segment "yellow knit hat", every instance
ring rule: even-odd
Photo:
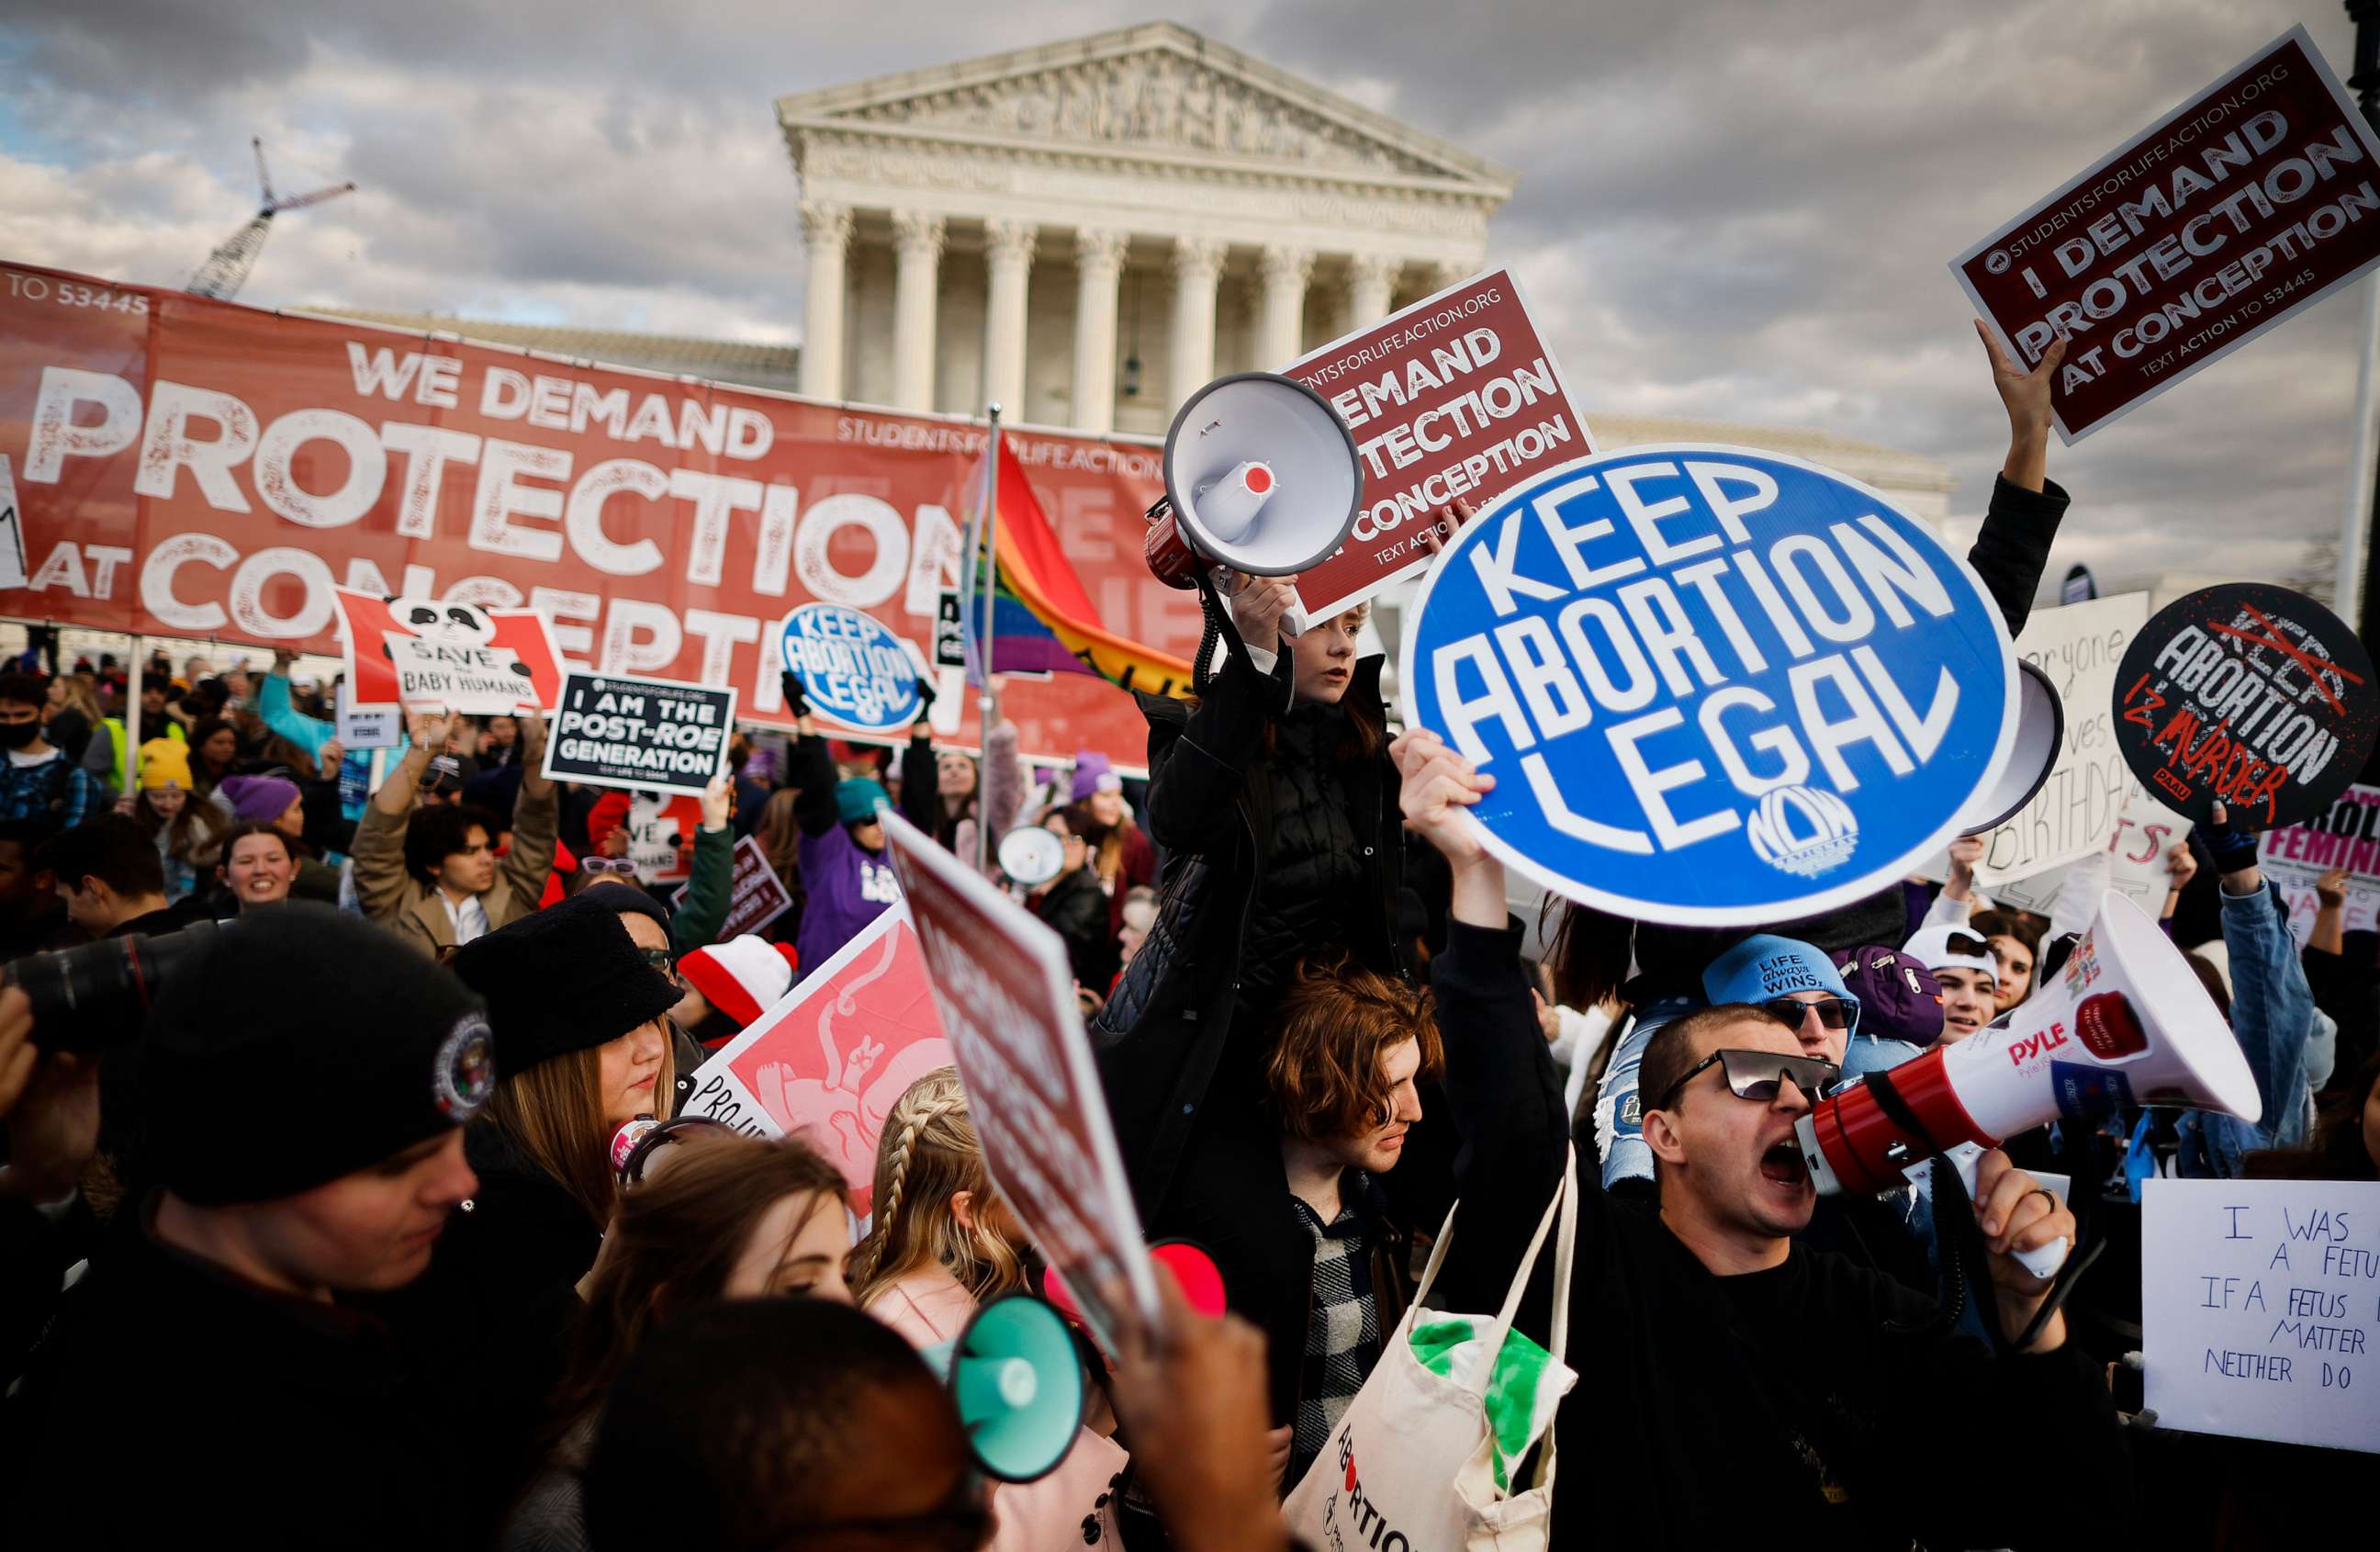
[[[145,792],[176,786],[187,792],[194,787],[192,773],[186,745],[169,738],[158,738],[144,743],[140,749],[140,786]]]

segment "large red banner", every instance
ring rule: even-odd
[[[795,607],[820,600],[868,611],[912,647],[929,675],[939,592],[957,580],[983,427],[954,419],[861,409],[328,319],[301,317],[0,262],[0,469],[11,471],[22,509],[29,582],[0,591],[0,616],[336,653],[335,588],[540,611],[566,662],[593,670],[736,686],[743,721],[786,724],[778,681],[780,624]],[[1027,431],[1006,434],[1108,628],[1186,658],[1199,636],[1196,600],[1151,579],[1141,563],[1142,514],[1162,491],[1156,449],[1145,443]],[[1066,757],[1090,746],[1136,763],[1146,727],[1126,694],[1085,675],[1009,680],[1002,703],[1030,755]],[[946,669],[935,730],[953,742],[976,738],[974,700]]]
[[[2358,276],[2380,259],[2380,144],[2301,27],[2292,29],[2134,139],[1953,261],[1951,269],[2005,347],[2031,369],[2061,334],[2070,341],[2053,394],[2054,419],[2067,443],[2081,439]]]

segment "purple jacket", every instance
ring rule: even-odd
[[[817,834],[804,833],[799,842],[799,869],[807,897],[795,941],[801,975],[807,976],[827,961],[901,894],[890,859],[867,854],[851,839],[848,831],[838,823]]]

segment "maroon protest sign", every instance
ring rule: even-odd
[[[2289,825],[2326,809],[2360,775],[2380,731],[2380,703],[2368,654],[2348,627],[2313,600],[2273,585],[2224,584],[2189,595],[2159,612],[2134,638],[2118,671],[2114,701],[2117,740],[2128,763],[2151,794],[2194,822],[2205,821],[2214,802],[2225,803],[2234,824],[2259,831]]]
[[[1000,1192],[1057,1268],[1107,1350],[1155,1329],[1160,1321],[1156,1283],[1073,987],[1064,948],[1057,935],[922,832],[890,813],[883,819],[888,847],[931,977],[933,997],[969,1100],[970,1114]]]
[[[1298,577],[1299,601],[1311,619],[1327,618],[1427,565],[1431,556],[1420,540],[1438,510],[1459,498],[1481,506],[1540,471],[1595,453],[1589,433],[1509,271],[1482,273],[1324,346],[1281,370],[1318,391],[1349,426],[1358,447],[1365,484],[1362,509],[1342,550]]]
[[[728,913],[714,940],[723,942],[735,937],[758,933],[793,906],[793,899],[755,836],[746,836],[734,847],[731,896]],[[672,896],[673,906],[682,906],[686,891],[682,889]]]
[[[2081,439],[2380,262],[2380,145],[2301,26],[2291,30],[2140,136],[1964,253],[1950,267],[2005,348],[2030,369],[2062,332],[2071,340],[2052,399],[2057,426],[2068,443]]]

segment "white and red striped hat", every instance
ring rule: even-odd
[[[793,945],[769,942],[754,935],[745,935],[687,953],[678,963],[679,973],[718,1011],[740,1025],[748,1025],[791,988],[798,959]]]

